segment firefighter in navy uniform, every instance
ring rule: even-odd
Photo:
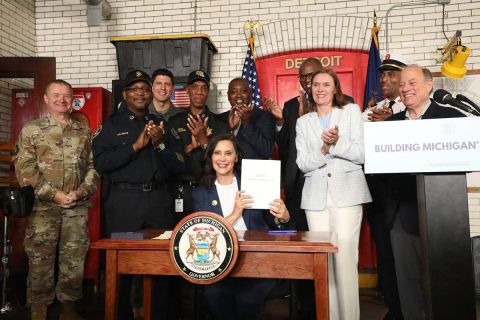
[[[206,105],[206,101],[209,93],[209,84],[210,80],[208,74],[201,70],[190,72],[188,79],[186,89],[190,99],[190,106],[187,112],[176,115],[169,120],[172,136],[182,143],[186,168],[184,173],[177,176],[171,184],[171,192],[175,199],[175,211],[178,220],[192,212],[193,208],[191,190],[197,186],[199,180],[203,174],[203,166],[205,149],[210,138],[219,133],[226,132],[226,125],[223,121],[219,119],[218,115],[210,111]]]
[[[127,74],[126,85],[123,91],[126,107],[108,118],[97,132],[93,140],[93,153],[95,169],[110,181],[104,204],[107,236],[115,232],[125,233],[146,228],[155,228],[172,229],[175,225],[171,197],[167,190],[166,181],[169,176],[177,174],[184,170],[183,158],[181,154],[181,147],[168,130],[167,125],[147,111],[152,97],[152,90],[150,77],[142,71],[136,70]],[[170,281],[166,277],[154,281],[154,298],[156,302],[152,307],[154,318],[160,313],[167,319],[177,318],[173,294],[170,294]],[[131,275],[121,276],[118,319],[133,319],[133,315],[130,300]],[[176,143],[179,147],[175,148]]]

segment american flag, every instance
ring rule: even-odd
[[[190,104],[190,102],[188,94],[186,91],[184,86],[180,85],[175,85],[175,89],[170,98],[171,102],[177,107],[188,108]]]
[[[261,108],[261,98],[256,67],[255,62],[250,45],[249,45],[247,50],[247,54],[244,63],[242,74],[242,78],[247,80],[252,91],[252,100],[257,107]]]

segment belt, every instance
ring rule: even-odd
[[[163,182],[158,182],[154,181],[156,182],[137,183],[139,184],[124,182],[111,182],[111,186],[115,188],[121,189],[136,190],[141,191],[148,192],[154,189],[160,189],[164,187],[165,186]]]

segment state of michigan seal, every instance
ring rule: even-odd
[[[198,212],[185,217],[174,229],[170,242],[170,254],[173,262],[180,274],[189,281],[199,284],[209,284],[217,282],[227,275],[234,265],[238,255],[238,243],[235,231],[225,219],[217,214],[209,212]]]

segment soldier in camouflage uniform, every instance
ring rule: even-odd
[[[74,302],[82,297],[82,288],[85,257],[89,246],[88,227],[88,196],[96,191],[98,175],[94,169],[91,146],[92,134],[88,127],[70,118],[73,91],[71,85],[62,80],[55,80],[48,85],[44,97],[48,112],[47,117],[34,120],[26,124],[21,131],[17,144],[17,152],[14,158],[16,173],[20,185],[30,185],[34,187],[36,197],[33,213],[29,218],[25,236],[25,250],[29,260],[29,271],[27,287],[27,302],[31,306],[32,320],[46,320],[47,305],[53,303],[55,296],[63,304],[60,319],[83,319],[74,311]],[[59,254],[58,280],[55,286],[54,272],[57,246]]]

